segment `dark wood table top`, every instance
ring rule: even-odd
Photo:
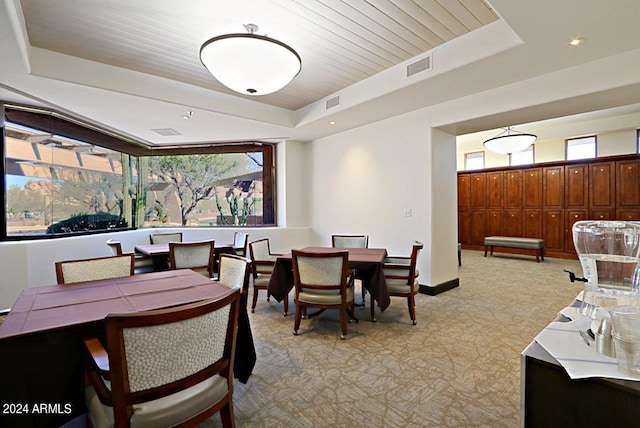
[[[20,295],[12,307],[4,322],[0,326],[0,338],[22,335],[76,325],[104,319],[108,313],[129,313],[194,302],[216,297],[229,288],[193,271],[184,269],[143,274],[120,278],[65,285],[57,285],[26,288]]]
[[[136,251],[140,253],[148,256],[152,256],[169,255],[169,243],[164,243],[162,244],[150,244],[138,245],[134,247]],[[221,243],[215,242],[214,247],[216,251],[228,250],[232,250],[239,249],[231,243]]]
[[[307,247],[300,249],[303,251],[325,253],[340,251],[349,251],[348,260],[350,264],[362,262],[363,263],[382,263],[387,254],[387,250],[379,248],[345,248],[323,247],[315,247]],[[282,259],[291,260],[292,256],[291,253],[287,253],[277,257]]]

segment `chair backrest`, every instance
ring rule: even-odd
[[[346,298],[346,291],[348,283],[348,251],[323,252],[323,253],[292,250],[292,259],[294,278],[294,284],[296,291],[296,296],[299,292],[310,291],[315,293],[338,294],[343,294]]]
[[[251,260],[237,255],[224,253],[219,255],[218,277],[218,281],[222,284],[229,287],[239,287],[245,295],[248,291],[250,267],[251,265]]]
[[[247,255],[248,237],[247,233],[238,232],[234,232],[234,246],[236,253],[241,256],[246,257]]]
[[[423,243],[419,241],[414,241],[411,254],[409,257],[386,257],[384,260],[383,270],[386,278],[397,279],[406,279],[408,284],[412,284],[419,275],[416,268],[418,255],[420,251],[423,247]]]
[[[111,239],[110,239],[106,241],[106,243],[112,252],[112,255],[117,256],[118,256],[123,254],[121,242]]]
[[[68,284],[89,281],[130,276],[134,274],[134,256],[130,254],[125,255],[87,259],[60,261],[55,263],[56,276],[58,284]]]
[[[368,248],[368,235],[332,235],[332,247],[337,248]]]
[[[227,399],[231,400],[233,389],[233,370],[239,309],[240,289],[230,289],[219,298],[165,309],[126,314],[109,314],[105,320],[107,345],[114,416],[115,421],[129,421],[134,404],[146,402],[177,393],[192,385],[196,385],[218,374],[226,379]],[[210,408],[219,403],[219,397],[211,397]],[[197,415],[185,415],[183,421],[190,418]],[[183,408],[173,410],[184,413]],[[96,372],[90,372],[94,377]]]
[[[271,254],[269,240],[268,238],[265,238],[249,243],[249,248],[250,258],[252,262],[252,270],[254,278],[261,274],[270,274],[277,258]]]
[[[191,269],[209,277],[213,277],[213,271],[215,251],[215,245],[214,241],[204,241],[202,242],[169,242],[169,260],[171,269]]]
[[[170,242],[182,242],[182,232],[176,232],[174,233],[170,233],[152,234],[149,236],[151,244],[166,244]]]

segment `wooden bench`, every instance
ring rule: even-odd
[[[536,257],[536,262],[539,262],[541,258],[544,262],[544,239],[514,237],[492,236],[484,238],[485,252],[484,257],[487,257],[487,252],[490,247],[490,254],[493,255],[494,247],[513,248],[529,250],[533,251]]]

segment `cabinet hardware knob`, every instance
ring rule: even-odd
[[[578,215],[574,215],[574,218],[578,218]]]
[[[574,173],[577,174],[580,172],[577,170],[575,170]]]

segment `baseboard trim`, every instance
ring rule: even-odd
[[[457,287],[459,286],[459,277],[454,279],[434,286],[428,286],[420,284],[419,289],[419,293],[434,296]]]

